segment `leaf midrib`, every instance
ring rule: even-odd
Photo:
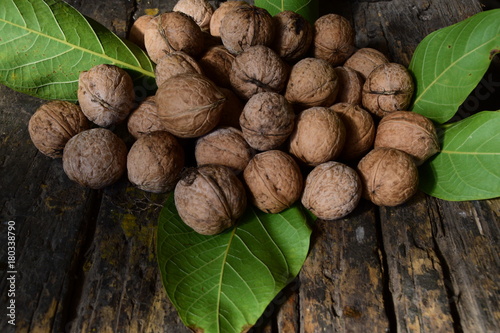
[[[441,150],[440,152],[441,154],[458,155],[489,155],[496,156],[496,155],[500,156],[500,153],[496,152],[490,152],[492,153],[484,152],[472,152],[464,151],[466,152],[459,151],[445,150]]]
[[[225,251],[224,256],[222,260],[221,270],[220,274],[219,285],[217,296],[217,312],[216,310],[217,318],[217,332],[221,332],[220,313],[220,309],[222,290],[222,282],[228,254],[231,247],[232,242],[235,236],[236,231],[239,227],[234,227],[229,238],[228,244]]]

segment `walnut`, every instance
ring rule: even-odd
[[[314,57],[326,60],[334,66],[342,65],[346,60],[354,51],[354,44],[355,32],[348,20],[340,15],[334,14],[327,14],[317,19],[314,24],[314,32],[313,49]]]
[[[361,157],[371,149],[374,141],[376,128],[372,117],[370,113],[359,106],[347,103],[337,103],[330,107],[340,118],[346,129],[346,140],[342,151],[340,157],[346,160],[353,160]]]
[[[201,68],[193,58],[187,54],[181,51],[174,51],[164,56],[159,60],[155,69],[155,79],[158,87],[163,84],[166,80],[172,77],[180,74],[191,73],[195,73],[202,74]]]
[[[284,90],[288,78],[289,70],[288,66],[281,59],[276,53],[266,46],[259,45],[250,47],[236,57],[233,62],[230,77],[231,84],[236,93],[242,97],[248,99],[253,95],[260,92],[274,92],[279,93]]]
[[[387,63],[389,63],[389,61],[385,55],[379,51],[375,49],[371,48],[361,48],[349,57],[344,64],[344,66],[356,70],[361,75],[363,79],[366,79],[373,70],[380,65]]]
[[[305,110],[300,113],[296,121],[296,126],[290,137],[290,153],[309,165],[315,166],[322,163],[335,159],[343,149],[346,138],[346,133],[344,125],[338,115],[334,112],[324,107],[314,107]]]
[[[286,61],[292,62],[300,59],[307,53],[312,43],[313,37],[313,29],[311,24],[301,15],[292,11],[287,10],[276,14],[273,18],[275,28],[275,37],[272,48],[276,51],[276,53]]]
[[[174,193],[175,205],[182,220],[196,232],[205,235],[215,235],[233,226],[238,218],[242,216],[246,208],[247,202],[245,190],[242,183],[230,169],[224,166],[218,165],[206,165],[195,168],[188,169],[177,184]]]
[[[157,131],[141,136],[132,146],[127,157],[127,164],[128,178],[132,184],[145,191],[156,193],[161,193],[173,190],[184,165],[184,153],[182,148],[174,136],[167,132],[163,131]]]
[[[132,112],[128,119],[127,125],[129,133],[136,139],[149,133],[157,131],[164,131],[166,130],[159,118],[157,114],[157,107],[155,101],[155,96],[149,96]]]
[[[128,39],[129,40],[137,45],[143,49],[145,49],[144,42],[144,34],[149,24],[154,17],[153,15],[142,15],[135,20],[129,32]]]
[[[31,117],[29,121],[28,128],[29,134],[33,143],[37,149],[45,155],[52,158],[58,158],[62,157],[64,147],[68,140],[75,135],[89,128],[90,126],[89,122],[79,107],[71,102],[54,100],[41,105]]]
[[[406,110],[410,103],[414,92],[414,84],[411,75],[405,67],[396,63],[387,63],[376,67],[370,74],[365,82],[363,87],[362,104],[366,109],[380,117],[383,117],[389,113],[397,111]]]
[[[183,12],[193,18],[194,20],[200,27],[202,31],[208,31],[210,26],[210,21],[214,10],[211,4],[206,0],[178,0],[176,4],[173,8],[173,11]]]
[[[375,148],[380,147],[393,148],[404,151],[414,158],[417,166],[421,165],[425,161],[440,150],[438,138],[436,130],[431,120],[422,115],[413,112],[399,111],[387,115],[381,120],[377,128],[377,133],[375,139]]]
[[[118,180],[126,172],[127,148],[124,142],[110,130],[102,128],[95,128],[81,132],[70,139],[65,146],[62,159],[64,171],[69,178],[83,186],[95,189],[99,189],[112,184]]]
[[[240,6],[227,12],[222,19],[219,31],[223,45],[233,54],[238,54],[252,46],[257,45],[261,45],[270,46],[274,37],[274,29],[272,17],[265,9],[254,6]]]
[[[360,73],[348,67],[339,66],[335,68],[336,73],[338,78],[338,82],[339,90],[336,100],[337,103],[361,104],[362,100],[362,91],[364,80]]]
[[[158,89],[156,95],[156,102],[158,109],[158,117],[167,131],[179,137],[186,138],[198,137],[207,133],[215,127],[219,121],[226,97],[212,82],[202,75],[198,74],[182,74],[173,77],[164,82]]]
[[[78,92],[78,101],[82,111],[89,120],[100,126],[105,127],[122,121],[127,117],[134,106],[135,95],[132,78],[125,70],[113,65],[101,64],[94,67],[87,71],[81,72],[79,77]]]
[[[224,165],[230,168],[237,173],[243,171],[254,154],[254,150],[250,147],[243,137],[241,131],[231,127],[218,129],[198,139],[196,143],[195,154],[197,165],[213,164]]]
[[[146,51],[153,62],[158,63],[161,58],[167,54],[176,51],[182,51],[191,56],[196,56],[201,53],[204,47],[204,42],[202,30],[191,17],[181,12],[166,12],[154,18],[148,26],[144,35],[144,40]]]
[[[286,89],[285,96],[289,102],[307,108],[315,106],[329,106],[333,104],[337,96],[339,88],[337,75],[334,68],[325,60],[313,58],[305,58],[296,63],[292,68]]]
[[[409,199],[416,193],[418,186],[418,170],[411,156],[399,150],[390,148],[375,148],[362,158],[359,163],[357,168],[363,184],[363,197],[380,206],[396,206],[405,202]]]
[[[244,1],[229,1],[225,2],[222,2],[218,8],[214,12],[211,18],[210,25],[210,34],[216,37],[220,37],[220,28],[222,20],[228,12],[233,10],[238,7],[243,6],[250,7],[250,4]]]
[[[277,148],[284,143],[293,130],[295,115],[293,109],[283,96],[276,93],[268,92],[262,92],[251,97],[244,107],[240,119],[240,124],[242,131],[244,137],[252,148],[263,151]]]
[[[300,198],[303,188],[303,180],[301,172],[297,164],[290,155],[278,150],[270,150],[256,155],[252,158],[243,173],[244,179],[249,189],[252,202],[258,208],[264,212],[269,213],[278,213],[289,207]]]
[[[238,129],[242,129],[241,128],[239,120],[244,107],[244,104],[232,90],[224,88],[219,88],[226,98],[219,123],[218,124],[219,127],[233,127]]]
[[[212,47],[208,49],[206,53],[200,58],[199,63],[202,68],[206,76],[212,80],[218,85],[224,87],[230,88],[231,86],[230,79],[229,79],[232,66],[235,56],[228,51],[225,47],[221,45],[217,45]]]
[[[353,211],[357,206],[361,198],[362,192],[362,186],[360,178],[356,171],[348,166],[338,162],[330,161],[315,167],[307,176],[301,201],[305,208],[311,211],[316,217],[326,220],[334,220],[344,217]]]

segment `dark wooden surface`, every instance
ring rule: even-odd
[[[38,153],[30,141],[27,129],[28,119],[43,101],[0,87],[0,301],[0,332],[190,332],[182,324],[162,288],[155,255],[156,219],[166,195],[149,194],[133,188],[125,179],[102,191],[86,190],[69,181],[63,172],[60,160],[52,160]],[[395,208],[378,208],[365,201],[347,218],[333,222],[320,221],[315,224],[310,254],[299,276],[275,298],[252,331],[261,332],[500,332],[500,199],[463,202],[446,202],[419,193],[406,204]],[[384,52],[394,61],[407,65],[418,42],[428,33],[466,18],[483,9],[476,0],[422,0],[360,1],[333,1],[323,5],[322,11],[338,13],[347,17],[357,29],[357,47],[374,47]],[[172,9],[174,1],[132,1],[122,0],[94,1],[71,0],[72,5],[124,37],[134,19],[143,14]],[[8,326],[6,312],[8,285],[6,243],[7,221],[15,221],[17,246],[16,259],[16,327]]]

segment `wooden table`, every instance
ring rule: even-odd
[[[27,129],[28,119],[43,101],[14,92],[1,85],[0,92],[0,261],[0,332],[13,332],[5,314],[8,288],[6,241],[8,221],[15,221],[17,247],[16,314],[16,332],[187,332],[163,291],[155,256],[155,236],[158,213],[167,195],[148,194],[132,187],[125,179],[102,191],[84,189],[70,181],[63,173],[61,160],[52,160],[39,153],[31,143]],[[276,297],[257,324],[256,332],[500,332],[500,199],[468,202],[447,202],[419,193],[409,202],[397,208],[378,208],[365,201],[347,218],[334,222],[319,222],[315,224],[310,254],[298,278]],[[483,9],[477,0],[405,0],[379,1],[330,1],[322,10],[346,16],[356,27],[358,47],[370,46],[385,52],[393,61],[408,65],[415,47],[424,36],[438,28],[451,25]],[[124,37],[134,18],[157,9],[161,12],[172,8],[174,1],[145,0],[141,1],[114,0],[102,1],[71,0],[72,5]]]

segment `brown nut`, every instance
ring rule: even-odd
[[[355,70],[361,75],[363,79],[366,79],[373,70],[380,65],[387,63],[389,63],[389,61],[385,55],[379,51],[375,49],[371,48],[362,48],[358,50],[347,59],[344,66]]]
[[[354,44],[355,32],[348,20],[340,15],[334,14],[326,14],[317,19],[314,24],[314,34],[313,49],[314,57],[326,60],[334,66],[342,65],[346,60],[354,51]]]
[[[272,17],[265,9],[254,6],[240,6],[227,12],[222,19],[219,31],[223,45],[233,54],[238,54],[252,46],[257,45],[261,45],[270,46],[274,37],[274,29]]]
[[[222,20],[226,14],[230,11],[234,10],[236,8],[241,6],[245,6],[249,7],[251,5],[244,1],[227,1],[221,3],[219,7],[215,10],[211,18],[210,25],[210,34],[215,37],[220,37],[220,28]]]
[[[145,49],[144,42],[144,34],[149,24],[154,17],[153,15],[142,15],[135,20],[129,32],[128,39],[132,42],[136,44],[143,49]]]
[[[96,128],[84,131],[72,137],[67,143],[64,149],[62,161],[64,171],[69,178],[83,186],[95,189],[99,189],[112,184],[118,180],[126,172],[127,154],[127,148],[124,142],[116,135],[108,129],[100,128]]]
[[[269,213],[278,213],[289,207],[300,198],[303,188],[303,180],[301,172],[297,164],[290,155],[278,150],[270,150],[256,155],[252,158],[243,173],[244,179],[249,189],[252,202],[258,208],[264,212]]]
[[[305,58],[296,63],[292,68],[286,89],[285,96],[290,103],[299,105],[306,108],[316,106],[329,106],[333,104],[337,96],[339,88],[337,75],[335,69],[325,60],[313,58]]]
[[[275,37],[272,48],[274,49],[276,53],[286,61],[292,62],[300,59],[307,53],[312,43],[313,37],[313,26],[301,15],[292,11],[287,10],[276,14],[273,18],[275,28]]]
[[[345,127],[340,118],[336,113],[325,107],[314,107],[305,110],[300,113],[296,121],[296,126],[290,137],[290,153],[297,157],[306,164],[314,166],[334,159],[338,157],[343,148],[346,137]]]
[[[365,108],[379,117],[383,117],[392,112],[406,110],[410,103],[414,92],[414,84],[411,75],[405,67],[396,63],[387,63],[376,67],[370,74],[364,84],[363,89],[362,103]]]
[[[436,130],[431,120],[422,115],[413,112],[399,111],[386,115],[380,122],[378,126],[374,144],[375,148],[381,147],[392,148],[404,151],[415,159],[416,165],[419,166],[429,158],[440,150],[438,138]]]
[[[229,79],[232,66],[235,56],[228,51],[225,47],[221,45],[217,45],[212,47],[208,49],[206,53],[200,58],[199,63],[207,77],[214,81],[217,85],[228,88],[231,87],[230,79]]]
[[[273,92],[280,93],[285,87],[289,72],[289,68],[276,53],[266,46],[259,45],[250,47],[236,57],[233,62],[230,77],[231,85],[237,94],[244,98],[248,99],[253,95],[260,92]]]
[[[206,165],[195,168],[188,169],[177,184],[174,193],[175,205],[182,220],[195,231],[200,234],[207,235],[215,235],[233,226],[238,218],[242,216],[246,208],[247,202],[245,190],[242,183],[230,169],[224,166],[218,165]]]
[[[227,128],[220,128],[198,139],[195,148],[195,156],[198,167],[199,165],[214,164],[227,166],[237,173],[243,171],[254,154],[254,150],[250,147],[243,137],[242,132],[234,128],[229,127]]]
[[[344,217],[353,211],[357,206],[361,198],[362,192],[362,186],[360,178],[356,171],[346,165],[334,161],[330,161],[316,166],[309,174],[306,179],[304,190],[301,201],[305,208],[311,211],[316,217],[326,220],[334,220]]]
[[[156,83],[158,87],[162,85],[166,80],[176,75],[188,73],[195,74],[195,73],[202,74],[202,70],[196,61],[192,57],[185,53],[181,51],[176,51],[171,53],[167,54],[159,60],[155,69],[155,77]]]
[[[206,0],[178,0],[173,8],[173,12],[174,11],[182,12],[193,18],[193,19],[200,27],[202,31],[208,31],[210,26],[210,21],[214,10],[211,4]]]
[[[330,107],[340,118],[346,129],[346,139],[343,150],[340,154],[340,157],[346,160],[353,160],[361,157],[371,149],[374,141],[376,128],[372,117],[370,113],[359,106],[347,103],[337,103]]]
[[[364,80],[361,75],[356,71],[348,67],[340,67],[335,68],[338,79],[339,92],[337,93],[336,103],[340,103],[361,104],[362,100],[362,91]]]
[[[182,74],[171,78],[164,82],[158,89],[156,95],[156,102],[158,109],[158,117],[167,131],[179,137],[186,138],[198,137],[207,133],[215,127],[219,121],[226,97],[210,80],[199,74]]]
[[[36,148],[45,155],[52,158],[58,158],[62,157],[64,147],[68,140],[75,135],[89,128],[90,126],[89,122],[79,107],[71,102],[54,100],[41,105],[31,117],[29,121],[28,128],[29,134],[32,141]]]
[[[164,131],[158,131],[141,136],[132,146],[127,157],[127,169],[129,181],[140,189],[148,192],[159,193],[167,192],[173,190],[184,165],[184,153],[182,148],[175,137],[169,133]]]
[[[159,118],[157,112],[157,107],[155,101],[155,96],[149,96],[132,112],[128,119],[127,125],[129,133],[136,139],[144,135],[157,131],[166,131],[166,130]]]
[[[284,143],[293,130],[295,115],[293,109],[283,96],[276,93],[268,92],[263,92],[252,96],[246,104],[240,117],[240,125],[242,129],[243,136],[249,144],[254,149],[262,151],[274,149]]]
[[[378,206],[397,206],[407,201],[416,193],[418,186],[418,170],[411,156],[399,150],[390,148],[375,148],[362,158],[359,163],[357,168],[363,184],[363,197],[371,201]]]
[[[181,12],[166,12],[154,18],[148,26],[144,35],[144,40],[146,51],[153,62],[158,63],[161,58],[167,54],[176,51],[182,51],[191,56],[196,56],[203,50],[204,44],[203,34],[201,29],[191,17]]]
[[[237,129],[241,129],[239,120],[244,107],[244,104],[239,98],[232,90],[224,88],[219,88],[226,98],[222,111],[220,120],[217,127],[233,127]]]
[[[132,79],[128,73],[122,69],[113,65],[102,64],[94,67],[87,71],[81,72],[79,77],[78,92],[78,101],[82,111],[89,120],[100,126],[105,127],[122,121],[128,116],[134,105],[135,94]]]

